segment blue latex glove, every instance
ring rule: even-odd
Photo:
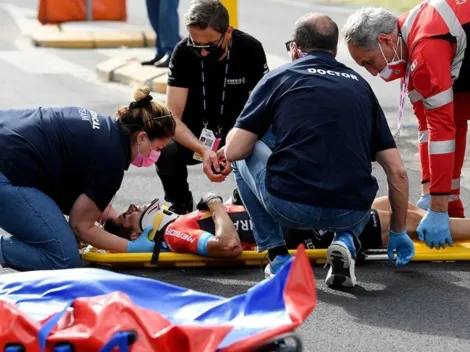
[[[399,233],[392,232],[389,228],[388,252],[388,256],[390,260],[394,260],[394,255],[393,250],[396,250],[397,255],[396,266],[404,265],[408,264],[415,254],[415,250],[414,243],[408,235],[406,231]]]
[[[416,206],[424,210],[428,210],[429,208],[431,197],[430,195],[422,195],[416,204]]]
[[[454,246],[450,232],[450,228],[449,217],[447,212],[435,212],[428,208],[427,212],[421,221],[416,231],[420,241],[425,241],[428,247],[438,249],[446,247],[446,243],[450,246]]]
[[[143,232],[138,239],[137,239],[133,241],[129,241],[128,244],[127,252],[130,253],[142,253],[153,252],[154,247],[156,243],[148,239],[149,234],[152,229],[152,226],[148,226]]]

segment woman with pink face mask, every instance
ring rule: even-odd
[[[129,241],[110,234],[97,225],[117,213],[109,205],[121,185],[125,172],[131,164],[137,167],[149,167],[157,161],[161,151],[175,134],[175,121],[169,109],[163,105],[153,102],[148,87],[134,91],[134,101],[118,109],[116,118],[99,114],[91,110],[77,107],[37,108],[33,109],[0,111],[0,227],[12,236],[0,236],[0,266],[21,270],[39,270],[73,268],[79,264],[79,253],[76,237],[97,247],[119,252],[145,252],[154,244],[145,238],[139,241]],[[68,222],[64,215],[70,216]]]

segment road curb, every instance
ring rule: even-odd
[[[142,66],[138,58],[130,54],[128,57],[111,58],[98,64],[96,67],[96,73],[98,78],[104,82],[114,82],[135,87],[147,86],[154,92],[165,94],[167,89],[168,69],[166,68],[159,68],[152,66]],[[284,64],[286,61],[274,56],[267,55],[269,68],[272,70]]]
[[[156,38],[155,32],[148,30],[132,30],[124,31],[120,30],[102,31],[89,31],[75,32],[65,31],[58,25],[44,25],[32,34],[31,38],[34,45],[38,47],[57,48],[89,49],[98,48],[104,48],[129,47],[133,48],[142,47],[154,47]]]

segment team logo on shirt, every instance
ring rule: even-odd
[[[227,84],[230,85],[238,85],[245,84],[246,82],[246,78],[244,77],[241,78],[227,79]]]
[[[237,231],[241,230],[244,231],[253,231],[253,226],[251,218],[250,220],[238,220],[234,222],[233,223]]]
[[[417,60],[414,60],[410,67],[410,70],[413,71],[414,71],[414,70],[417,66],[418,62],[417,64]]]
[[[178,238],[179,238],[190,243],[193,243],[195,240],[195,238],[184,233],[172,229],[168,229],[165,231],[165,235],[168,236],[172,236]]]
[[[100,125],[97,113],[91,110],[83,109],[84,108],[79,108],[78,111],[82,120],[84,121],[88,121],[92,124],[92,128],[95,129],[100,129]]]

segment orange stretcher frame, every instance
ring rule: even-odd
[[[190,254],[185,254],[164,252],[160,253],[159,260],[157,265],[152,265],[151,262],[152,253],[101,253],[93,249],[82,254],[82,259],[87,262],[97,264],[102,266],[119,267],[194,267],[217,266],[255,266],[267,263],[267,259],[266,252],[244,251],[237,259],[223,259],[211,258]],[[431,249],[421,242],[415,242],[416,253],[412,261],[419,262],[442,261],[470,261],[470,242],[456,242],[453,247],[439,250]],[[326,249],[311,249],[306,251],[307,256],[312,263],[321,265],[326,263]],[[374,255],[366,253],[366,260],[374,260]],[[291,255],[295,255],[296,250],[290,250]],[[376,259],[384,259],[383,255]]]

